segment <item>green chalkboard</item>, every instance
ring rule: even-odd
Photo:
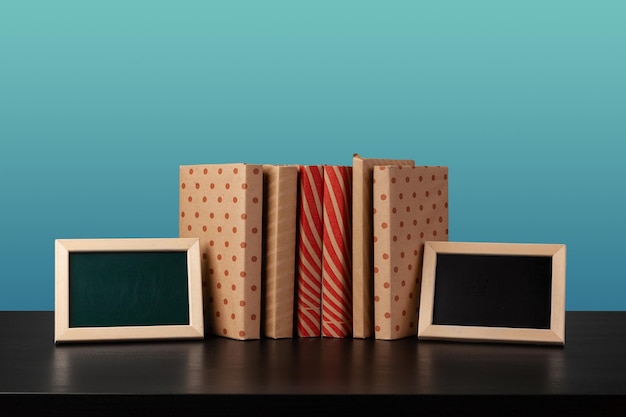
[[[186,325],[190,323],[189,310],[189,289],[186,251],[105,251],[101,252],[69,252],[69,328],[92,327],[143,326]]]

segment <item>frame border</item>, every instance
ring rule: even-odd
[[[70,342],[137,340],[160,339],[204,339],[202,286],[201,277],[200,243],[198,238],[113,238],[111,239],[55,239],[55,327],[54,331],[55,343]],[[187,255],[188,285],[189,324],[179,325],[128,326],[94,327],[73,328],[69,326],[69,254],[73,252],[99,252],[97,251],[118,252],[176,251],[185,251]]]
[[[565,308],[566,246],[561,244],[499,243],[465,242],[435,241],[425,241],[417,337],[426,340],[452,340],[482,342],[488,341],[497,342],[511,342],[565,345]],[[552,257],[552,283],[550,329],[450,325],[439,325],[433,324],[433,311],[437,253],[459,254],[548,256]]]

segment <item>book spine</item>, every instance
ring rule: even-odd
[[[324,166],[323,220],[324,224],[323,231],[322,284],[322,336],[327,337],[333,337],[340,338],[352,335],[352,315],[351,246],[352,242],[351,213],[352,187],[352,167],[346,166]]]
[[[265,165],[263,169],[264,173],[264,263],[264,271],[262,292],[263,302],[263,315],[262,320],[263,336],[271,338],[293,338],[294,306],[296,227],[297,212],[298,166],[279,166]]]
[[[298,337],[321,337],[321,290],[322,282],[323,204],[324,176],[323,166],[319,165],[311,166],[300,166],[299,191],[299,214],[298,221],[299,225],[297,263],[297,305],[296,324]]]

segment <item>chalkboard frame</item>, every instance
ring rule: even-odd
[[[175,339],[204,339],[202,286],[199,238],[106,238],[104,239],[55,239],[55,343],[74,342],[113,341]],[[155,324],[147,326],[132,326],[108,325],[88,327],[70,327],[70,253],[112,253],[137,254],[149,252],[159,253],[166,252],[186,252],[188,306],[189,310],[188,323],[182,324]]]
[[[469,242],[427,241],[424,247],[417,339],[430,340],[485,342],[528,343],[558,345],[565,345],[565,291],[566,269],[566,246],[561,244],[506,243],[485,242]],[[462,323],[441,325],[433,323],[433,314],[435,303],[446,303],[445,299],[435,300],[435,284],[438,254],[495,255],[542,257],[551,257],[552,268],[550,302],[550,328],[514,327],[501,326],[497,327],[468,325]]]

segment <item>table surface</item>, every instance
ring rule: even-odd
[[[270,407],[268,400],[287,406],[293,400],[309,410],[329,406],[320,398],[343,399],[353,412],[358,405],[366,411],[377,405],[410,403],[441,410],[453,400],[465,400],[463,408],[485,398],[516,400],[515,409],[524,413],[550,399],[552,407],[571,407],[573,411],[593,408],[596,416],[603,410],[612,415],[626,415],[626,312],[566,312],[566,346],[523,345],[519,344],[422,341],[412,337],[398,340],[308,338],[247,340],[241,341],[214,336],[196,341],[108,342],[56,345],[53,340],[54,312],[16,312],[0,311],[0,407],[18,406],[25,416],[31,405],[52,407],[62,403],[81,411],[109,400],[127,410],[153,404],[152,416],[167,409],[166,404],[177,407],[187,404],[207,405],[226,411],[245,411],[245,407]]]

